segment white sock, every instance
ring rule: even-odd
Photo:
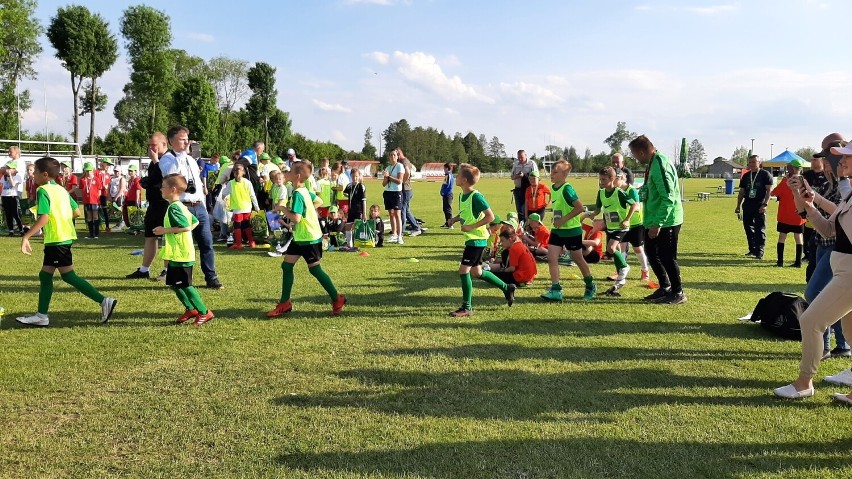
[[[640,265],[642,271],[647,271],[648,269],[648,262],[646,254],[644,252],[637,254],[637,255]]]
[[[149,267],[145,266],[140,266],[139,269],[140,272],[145,273],[149,272]]]
[[[353,234],[352,230],[347,230],[345,233],[346,242],[347,246],[352,247],[353,245]]]
[[[34,315],[41,319],[48,319],[48,316],[49,315],[38,312]]]

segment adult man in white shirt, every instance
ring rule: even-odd
[[[171,148],[159,161],[159,166],[164,177],[176,173],[184,177],[187,182],[187,190],[179,199],[198,220],[198,226],[192,230],[193,239],[198,246],[201,258],[201,267],[205,277],[207,287],[213,289],[224,289],[218,278],[215,269],[215,259],[210,221],[205,204],[206,192],[206,186],[201,177],[201,173],[196,161],[188,154],[187,149],[189,142],[189,130],[182,126],[173,126],[168,130],[167,139]]]
[[[533,171],[538,171],[538,165],[533,161],[529,161],[525,150],[518,150],[517,159],[513,164],[511,175],[515,188],[512,190],[519,219],[519,221],[525,221],[525,196],[526,188],[530,185],[529,174]]]
[[[17,223],[17,230],[18,234],[22,234],[22,222],[20,216],[20,198],[24,183],[24,179],[18,171],[18,160],[13,160],[8,162],[4,167],[0,168],[1,177],[0,178],[0,187],[2,187],[0,195],[7,228],[9,232],[9,236],[14,236],[15,232],[13,226]]]
[[[4,167],[8,162],[13,161],[18,161],[20,156],[20,148],[17,146],[10,146],[8,150],[8,156],[6,157],[0,158],[0,168]]]

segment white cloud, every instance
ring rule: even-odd
[[[351,109],[343,106],[338,103],[333,104],[327,103],[313,98],[313,104],[321,110],[326,111],[334,112],[351,113],[352,111]]]
[[[716,5],[700,7],[689,7],[685,8],[686,11],[700,15],[714,15],[734,12],[740,9],[739,5],[726,4],[724,5]]]
[[[342,143],[347,141],[347,138],[345,134],[339,130],[335,129],[332,133],[332,137],[335,142]]]
[[[448,100],[473,100],[491,104],[495,103],[493,99],[481,93],[472,85],[464,83],[459,76],[448,77],[444,72],[434,56],[421,52],[407,53],[399,51],[395,51],[392,56],[393,64],[397,66],[397,70],[408,82],[440,96]]]
[[[206,43],[215,43],[215,38],[212,34],[197,32],[188,32],[183,35],[187,38],[198,41]]]
[[[516,99],[521,103],[528,106],[536,108],[553,108],[565,102],[566,100],[549,89],[537,84],[522,82],[515,82],[513,83],[500,83],[500,90],[503,94]]]
[[[385,65],[388,64],[390,57],[387,53],[379,52],[371,52],[371,53],[364,55],[368,58],[372,60],[381,65]]]

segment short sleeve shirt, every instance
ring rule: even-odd
[[[397,162],[396,165],[385,167],[384,174],[395,178],[401,176],[401,173],[404,173],[404,167],[401,162]],[[385,191],[392,191],[397,192],[402,191],[402,184],[389,181],[385,187]]]
[[[749,171],[740,179],[739,188],[745,192],[743,207],[756,210],[760,208],[767,199],[766,186],[772,186],[773,180],[771,175],[767,170],[761,169],[757,172]]]
[[[580,199],[571,184],[565,183],[561,189],[561,193],[567,204],[572,205]],[[582,228],[574,228],[572,229],[554,229],[551,233],[552,235],[556,235],[560,237],[568,237],[582,235]],[[567,215],[567,211],[562,213]]]

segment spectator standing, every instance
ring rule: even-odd
[[[757,155],[751,155],[748,160],[748,173],[744,174],[740,181],[738,198],[736,204],[735,213],[742,216],[743,225],[747,239],[749,251],[745,255],[759,259],[763,259],[766,239],[765,230],[766,212],[773,180],[769,172],[761,168],[761,158]]]
[[[534,161],[530,161],[527,156],[526,151],[522,149],[517,151],[517,159],[513,162],[513,166],[511,172],[511,177],[514,182],[514,189],[512,190],[516,207],[520,222],[524,222],[526,218],[525,197],[526,189],[530,186],[529,176],[532,171],[538,172],[538,166]]]

